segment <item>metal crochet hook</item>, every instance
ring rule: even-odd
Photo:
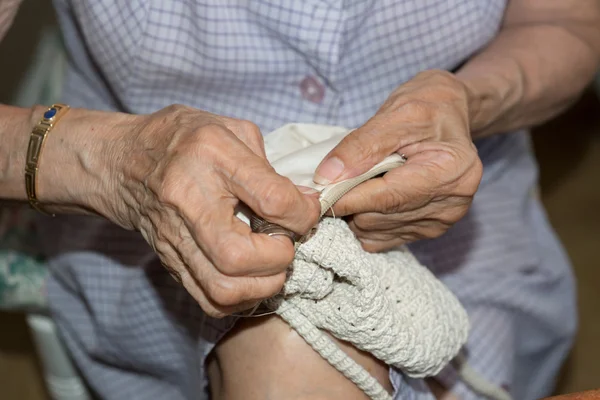
[[[297,234],[277,224],[269,222],[260,217],[253,213],[250,218],[250,227],[254,233],[262,233],[266,234],[270,236],[285,236],[289,238],[292,242],[294,244],[300,239]]]

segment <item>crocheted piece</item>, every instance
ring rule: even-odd
[[[406,248],[379,254],[368,253],[362,249],[359,242],[343,220],[327,218],[320,223],[314,237],[297,248],[295,259],[290,269],[283,291],[267,303],[280,314],[288,307],[296,308],[313,326],[326,330],[338,339],[349,342],[361,350],[367,351],[387,364],[398,368],[411,377],[422,377],[435,375],[455,356],[466,341],[469,327],[467,314],[456,298],[429,270],[422,266]]]

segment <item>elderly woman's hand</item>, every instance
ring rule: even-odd
[[[91,113],[74,110],[57,127],[43,156],[42,173],[51,174],[50,160],[66,128],[78,133],[81,146],[79,159],[87,173],[80,180],[78,187],[86,186],[85,206],[126,228],[139,230],[155,250],[165,266],[185,287],[207,313],[213,316],[221,316],[252,306],[258,301],[276,294],[284,283],[286,268],[294,257],[294,248],[289,238],[252,233],[250,228],[235,216],[235,209],[241,201],[264,218],[298,233],[304,233],[317,223],[319,212],[318,199],[313,195],[305,195],[288,179],[276,174],[265,158],[262,136],[258,128],[250,122],[223,117],[183,106],[172,106],[150,115],[103,114],[110,122],[110,130],[96,123],[87,133],[76,130]],[[51,198],[53,189],[45,185],[40,190]],[[82,201],[72,199],[58,199],[57,204]],[[107,140],[102,131],[110,131]]]
[[[482,166],[470,136],[469,125],[468,93],[466,87],[451,74],[443,71],[427,71],[420,74],[397,89],[374,116],[364,125],[347,136],[325,159],[318,168],[315,181],[322,184],[345,179],[361,174],[390,154],[397,152],[402,153],[409,159],[405,165],[389,172],[382,177],[365,182],[347,194],[335,205],[333,210],[336,216],[350,216],[350,226],[367,251],[382,251],[407,242],[439,236],[466,213],[479,184],[482,174]]]

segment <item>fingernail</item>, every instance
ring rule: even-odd
[[[313,180],[316,184],[326,185],[333,181],[341,175],[344,170],[344,164],[340,158],[336,157],[332,157],[327,160],[322,164],[320,166],[315,173]]]
[[[299,185],[297,185],[298,190],[302,193],[308,195],[319,193],[320,192],[315,189],[310,187]]]

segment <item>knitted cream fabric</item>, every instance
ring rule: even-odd
[[[386,253],[374,254],[365,252],[345,222],[339,219],[325,218],[320,222],[313,237],[296,248],[296,255],[281,293],[266,301],[266,306],[281,316],[322,356],[373,399],[389,399],[389,394],[366,371],[343,352],[321,330],[325,330],[340,340],[349,342],[412,377],[434,376],[457,354],[466,341],[469,327],[467,314],[453,294],[403,247]],[[337,199],[330,199],[327,194],[335,192],[331,186],[323,187],[312,183],[312,176],[319,162],[348,132],[344,128],[299,124],[285,126],[265,138],[267,156],[278,173],[289,177],[295,183],[314,187],[322,193],[321,203],[327,208]],[[398,166],[397,158],[391,157],[389,161],[391,167]]]
[[[283,291],[267,303],[280,314],[285,314],[286,308],[294,308],[306,318],[307,322],[330,333],[339,339],[350,342],[360,349],[369,352],[386,363],[401,369],[409,376],[420,377],[435,375],[455,356],[466,341],[469,327],[466,313],[454,295],[404,248],[380,254],[366,253],[345,222],[338,219],[326,218],[319,225],[315,235],[309,241],[297,247],[295,259],[290,269]]]

